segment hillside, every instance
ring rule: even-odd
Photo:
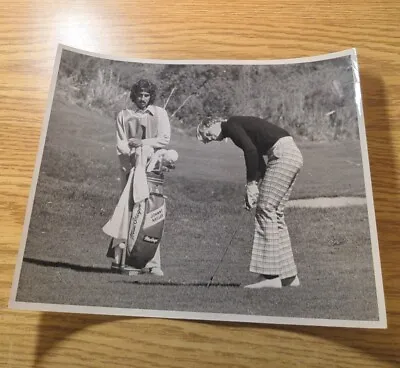
[[[113,119],[120,110],[131,106],[129,91],[132,84],[141,78],[151,79],[158,87],[156,103],[161,106],[165,106],[171,118],[172,124],[181,131],[192,132],[194,127],[207,115],[228,116],[238,114],[259,116],[287,129],[296,139],[315,141],[342,141],[358,139],[357,114],[354,96],[354,83],[350,57],[300,64],[278,65],[184,65],[129,63],[96,58],[64,50],[62,55],[56,88],[56,94],[65,101],[74,103]]]

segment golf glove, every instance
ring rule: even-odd
[[[258,200],[259,192],[258,186],[256,181],[252,181],[254,182],[249,182],[246,186],[245,205],[246,210],[250,210],[256,205]]]

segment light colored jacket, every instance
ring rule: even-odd
[[[144,127],[145,135],[144,139],[142,141],[143,145],[147,145],[154,148],[154,150],[164,148],[170,143],[171,129],[169,119],[166,110],[160,107],[153,105],[149,105],[145,111],[125,109],[120,112],[117,117],[116,122],[117,153],[120,161],[120,165],[122,170],[127,173],[131,170],[132,164],[130,156],[132,151],[128,143],[129,139],[136,137],[139,125],[140,126]]]

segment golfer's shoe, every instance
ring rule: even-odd
[[[283,288],[284,287],[290,286],[292,287],[296,287],[300,286],[300,282],[298,277],[297,275],[295,276],[289,277],[281,280]]]
[[[292,287],[296,287],[300,286],[300,282],[298,277],[297,274],[293,281],[288,285]]]
[[[160,269],[162,268],[150,268],[149,271],[150,274],[161,277],[165,275],[164,274],[162,270]]]
[[[245,288],[255,289],[266,288],[282,288],[282,283],[279,277],[277,277],[273,279],[260,278],[261,281],[251,284],[245,286]]]

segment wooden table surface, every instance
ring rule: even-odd
[[[392,367],[400,365],[400,249],[399,209],[400,187],[400,3],[396,0],[358,0],[348,1],[292,0],[214,1],[150,0],[143,2],[132,0],[63,1],[35,0],[30,1],[4,0],[0,7],[0,169],[0,295],[1,301],[0,336],[0,366],[9,367],[140,367],[322,367]],[[58,42],[90,51],[123,57],[178,59],[271,59],[310,56],[356,47],[358,51],[379,239],[389,326],[387,330],[364,330],[333,328],[229,324],[153,319],[9,311],[7,306],[44,114],[56,50]]]

